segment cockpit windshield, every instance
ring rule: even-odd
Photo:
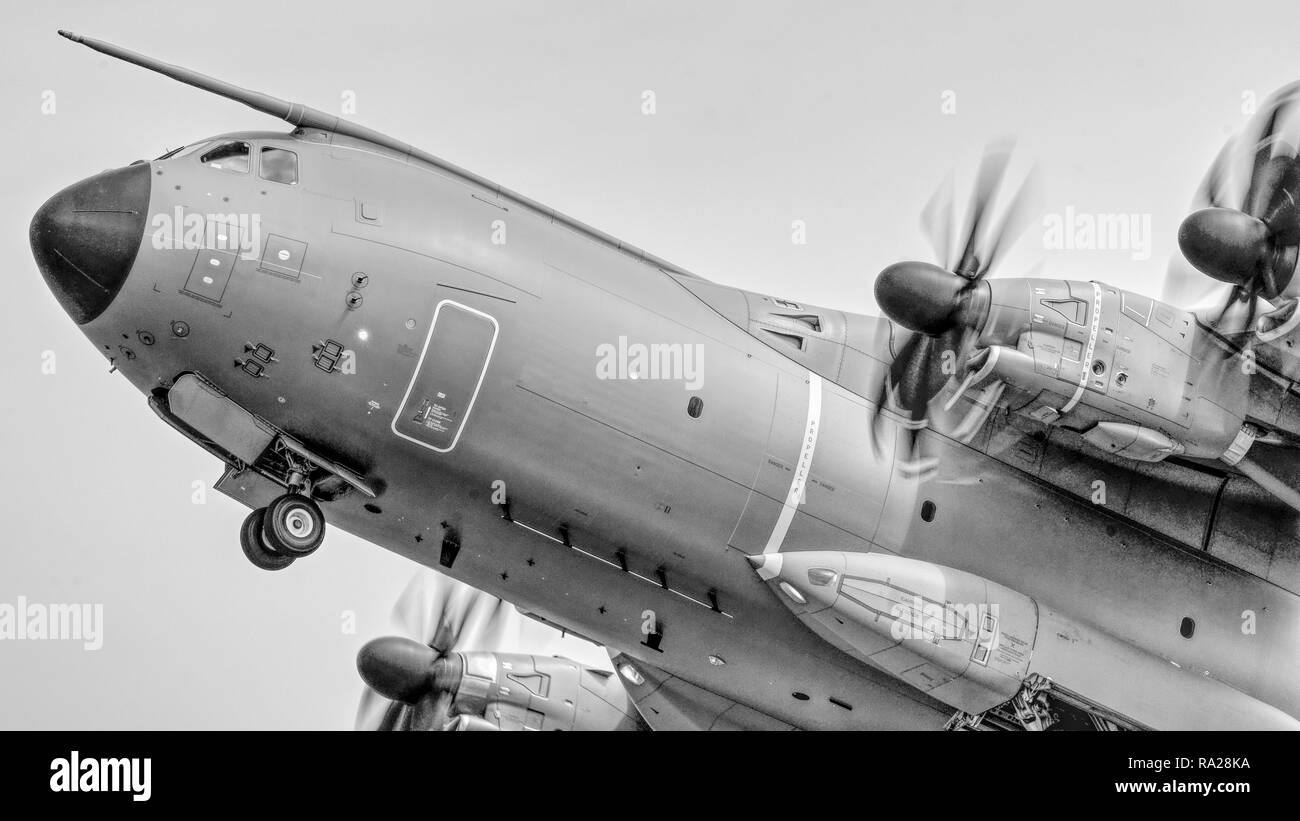
[[[264,179],[289,185],[296,185],[298,181],[298,158],[296,152],[274,147],[262,147],[261,152],[260,176]]]
[[[244,141],[233,141],[223,143],[200,156],[200,162],[209,167],[229,172],[242,173],[248,173],[250,166],[251,145]]]

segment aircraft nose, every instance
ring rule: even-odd
[[[34,257],[47,284],[67,313],[80,325],[93,320],[107,308],[122,286],[133,265],[144,234],[150,196],[150,165],[142,162],[96,175],[70,186],[52,197],[37,211],[30,225],[29,237]]]

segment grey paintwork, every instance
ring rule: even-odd
[[[705,282],[421,156],[310,127],[289,133],[251,132],[212,138],[292,149],[299,157],[299,184],[290,186],[243,174],[205,167],[197,149],[152,164],[151,218],[184,211],[258,215],[262,245],[234,263],[219,299],[199,299],[184,290],[201,249],[156,249],[147,232],[126,284],[106,312],[82,328],[124,376],[145,394],[167,389],[182,373],[200,373],[245,409],[365,479],[378,498],[351,493],[323,506],[330,524],[435,568],[450,533],[461,549],[448,573],[703,690],[789,725],[807,728],[939,728],[952,709],[813,636],[778,600],[745,560],[771,543],[808,429],[810,390],[819,391],[821,409],[806,493],[778,547],[784,551],[885,551],[952,567],[1006,586],[1196,676],[1210,676],[1294,717],[1300,714],[1295,536],[1274,543],[1262,567],[1240,554],[1261,541],[1229,514],[1186,530],[1216,500],[1177,489],[1187,467],[1134,465],[1083,453],[1077,441],[997,416],[969,446],[932,436],[942,458],[937,474],[920,484],[894,470],[892,429],[877,449],[870,443],[870,391],[893,354],[893,330],[881,319],[785,302]],[[433,450],[394,434],[394,415],[410,385],[437,305],[449,301],[492,317],[498,329],[473,408],[451,450]],[[703,383],[693,391],[680,379],[600,379],[598,351],[621,337],[634,342],[703,346]],[[272,234],[302,250],[301,274],[288,277],[261,259]],[[335,339],[352,352],[355,372],[323,372],[314,361],[315,345]],[[276,492],[264,479],[223,483],[234,497],[261,506]],[[234,363],[259,342],[275,351],[263,378],[253,377]],[[1095,505],[1087,497],[1094,474],[1113,480],[1113,503]],[[492,497],[500,481],[509,498],[509,519]],[[1256,613],[1257,633],[1243,634],[1243,612]],[[1191,640],[1178,634],[1185,616],[1198,625]],[[651,622],[662,636],[657,650],[644,640]],[[692,396],[704,400],[698,419],[686,412]],[[168,331],[176,319],[189,324],[184,338]],[[928,522],[918,514],[925,501],[938,511]],[[1159,698],[1184,697],[1175,685]],[[817,330],[797,317],[818,316]]]

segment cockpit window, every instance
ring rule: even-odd
[[[269,181],[291,185],[295,185],[298,181],[298,158],[295,152],[284,149],[272,147],[263,147],[261,151],[260,172],[261,177]]]
[[[201,156],[199,161],[209,167],[230,172],[245,173],[249,172],[251,149],[250,144],[242,141],[234,141],[221,144]]]

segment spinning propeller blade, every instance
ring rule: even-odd
[[[1240,147],[1251,150],[1250,160],[1233,169],[1232,144],[1226,145],[1212,164],[1196,195],[1195,206],[1202,206],[1183,221],[1178,234],[1179,247],[1189,266],[1214,279],[1232,286],[1231,294],[1210,324],[1226,335],[1254,332],[1260,299],[1271,303],[1283,294],[1294,276],[1300,243],[1300,167],[1295,146],[1282,137],[1282,130],[1291,125],[1299,86],[1293,84],[1274,95],[1258,116],[1259,130]],[[1233,188],[1235,170],[1246,182],[1240,196]],[[1187,275],[1175,260],[1169,277],[1185,279]]]
[[[430,570],[413,577],[393,608],[393,622],[403,635],[382,637],[368,642],[357,655],[358,671],[367,685],[358,708],[356,729],[403,730],[444,730],[451,718],[452,703],[462,672],[457,650],[468,647],[488,651],[512,648],[519,641],[520,619],[515,610],[501,600]]]
[[[903,262],[889,266],[880,273],[875,284],[875,297],[886,316],[912,334],[902,345],[881,384],[872,421],[872,440],[879,450],[878,430],[884,410],[891,408],[905,417],[907,463],[919,464],[919,431],[930,423],[929,405],[953,377],[964,373],[963,364],[989,314],[989,292],[984,280],[995,266],[1002,251],[1024,230],[1028,221],[1027,200],[1031,174],[1002,209],[1000,219],[993,221],[993,209],[1010,157],[1010,143],[998,143],[987,149],[981,163],[957,250],[949,255],[949,240],[953,234],[952,181],[942,184],[922,213],[922,226],[941,263]]]

